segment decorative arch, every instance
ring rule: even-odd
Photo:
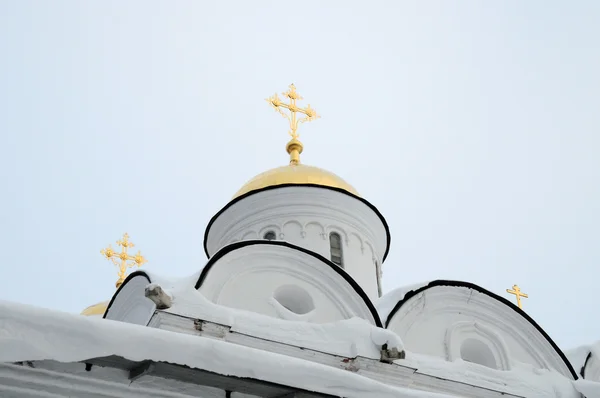
[[[317,221],[308,221],[303,227],[303,228],[305,232],[308,228],[309,227],[313,225],[320,229],[320,234],[324,234],[326,230],[325,231],[325,226],[321,223]]]
[[[364,242],[364,246],[369,250],[374,260],[377,260],[376,255],[376,251],[375,249],[370,242],[365,240]]]
[[[206,298],[215,303],[225,305],[222,300],[232,300],[223,296],[225,290],[234,291],[233,286],[249,286],[250,276],[258,276],[261,281],[281,281],[281,286],[297,283],[303,288],[313,286],[313,292],[318,292],[326,297],[327,304],[338,309],[345,319],[359,317],[368,320],[376,326],[382,327],[381,321],[373,304],[359,285],[343,269],[324,257],[311,251],[284,241],[270,241],[259,240],[239,242],[224,247],[212,257],[202,271],[195,286]],[[241,304],[251,306],[253,301],[268,302],[271,296],[263,298],[246,297]],[[257,295],[267,295],[265,285],[256,290]],[[319,304],[315,301],[315,306]]]
[[[503,370],[510,370],[510,363],[507,346],[501,336],[490,327],[475,321],[464,321],[456,323],[447,329],[444,344],[446,351],[446,359],[449,361],[454,361],[460,358],[467,361],[477,363],[494,369]],[[465,358],[465,348],[469,348],[468,353],[472,355],[474,350],[485,360],[478,361]]]
[[[530,358],[535,366],[554,369],[567,377],[577,380],[577,375],[568,359],[552,339],[529,315],[507,300],[474,284],[460,281],[437,280],[409,291],[400,299],[388,314],[380,314],[386,321],[386,327],[397,333],[409,347],[408,333],[416,335],[426,324],[429,329],[428,336],[432,336],[428,347],[440,347],[441,355],[448,359],[457,357],[456,347],[444,350],[444,344],[450,344],[454,336],[469,336],[485,341],[492,352],[501,368],[510,368],[509,359],[515,354],[510,351],[515,349],[524,357]],[[510,347],[505,339],[512,341]]]
[[[361,253],[364,253],[364,243],[363,239],[360,235],[355,232],[351,232],[347,235],[349,235],[349,239],[356,238],[356,239],[358,242]]]
[[[283,234],[287,234],[293,239],[298,236],[303,237],[305,236],[305,232],[303,224],[295,219],[291,219],[284,222],[282,226],[282,234],[281,238],[284,239]]]

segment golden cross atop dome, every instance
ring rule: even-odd
[[[276,93],[265,100],[279,113],[289,121],[290,125],[289,133],[292,138],[285,147],[290,156],[290,165],[295,165],[299,163],[299,155],[302,153],[303,147],[302,143],[298,140],[299,135],[297,131],[299,124],[319,118],[315,110],[311,108],[310,104],[303,108],[297,106],[295,101],[303,99],[297,92],[294,84],[291,84],[288,91],[281,94],[289,99],[289,103],[284,103]],[[298,113],[302,114],[305,116],[298,119]],[[287,109],[290,113],[283,112],[283,109]]]
[[[515,295],[517,300],[517,304],[520,309],[522,309],[522,306],[521,297],[526,298],[528,298],[528,295],[523,293],[522,292],[519,287],[515,284],[512,289],[506,289],[507,293]]]
[[[148,261],[141,255],[140,251],[134,256],[128,254],[127,249],[134,247],[133,243],[129,241],[129,235],[125,233],[122,239],[117,241],[117,245],[122,247],[122,251],[119,253],[115,252],[113,248],[109,245],[106,249],[101,250],[101,254],[114,263],[119,268],[118,275],[119,278],[116,283],[117,288],[122,284],[125,279],[127,267],[141,266]]]

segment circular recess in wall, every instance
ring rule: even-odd
[[[268,231],[263,235],[263,239],[271,241],[276,239],[276,233],[273,231]]]
[[[497,364],[495,356],[489,346],[479,339],[469,338],[463,341],[460,348],[460,352],[461,358],[465,361],[478,364],[484,366],[494,369],[497,369]]]
[[[283,285],[276,289],[272,297],[280,304],[288,310],[299,315],[303,315],[308,313],[315,309],[314,301],[308,292],[304,289],[296,285]]]

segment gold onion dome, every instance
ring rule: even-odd
[[[296,92],[296,87],[292,84],[283,95],[289,99],[289,103],[283,103],[277,94],[267,99],[268,103],[279,113],[289,121],[290,125],[289,133],[292,138],[285,147],[290,157],[289,165],[275,168],[262,173],[254,177],[238,190],[233,199],[252,191],[274,186],[292,184],[311,184],[342,189],[352,194],[359,196],[358,192],[349,184],[340,177],[328,171],[316,167],[300,164],[300,155],[303,150],[303,145],[298,139],[297,129],[300,123],[314,120],[319,118],[315,110],[309,106],[302,108],[297,106],[295,101],[303,98]],[[289,110],[290,114],[283,112],[283,109]],[[298,114],[304,115],[298,119]]]
[[[299,164],[291,165],[289,165],[275,168],[262,173],[256,176],[250,180],[234,195],[234,199],[246,193],[267,187],[288,184],[311,184],[342,189],[348,192],[358,196],[358,192],[349,184],[340,177],[326,170],[307,165]]]

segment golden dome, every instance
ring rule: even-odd
[[[108,306],[109,302],[110,301],[103,301],[105,302],[98,303],[90,306],[85,309],[81,312],[81,315],[88,316],[103,316]]]
[[[349,184],[338,176],[328,171],[319,168],[298,163],[280,167],[269,170],[258,175],[249,181],[234,195],[234,199],[248,192],[260,189],[267,187],[288,184],[311,184],[342,189],[359,197],[358,192]]]

